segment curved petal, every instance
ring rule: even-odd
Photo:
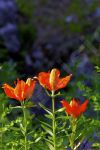
[[[86,109],[87,103],[88,105],[88,100],[87,100],[82,104],[80,106],[79,101],[75,101],[75,98],[73,101],[72,109],[73,115],[76,119],[80,114],[81,116],[81,112],[82,114]]]
[[[25,98],[25,89],[24,91],[25,87],[25,82],[23,80],[19,80],[21,81],[18,81],[16,86],[14,92],[17,98],[17,100],[24,100]]]
[[[14,88],[10,86],[7,84],[3,84],[4,91],[7,96],[11,98],[16,98],[15,94],[14,93]]]
[[[35,81],[33,80],[34,79],[28,78],[26,82],[25,89],[24,88],[25,92],[25,94],[26,96],[24,97],[29,98],[31,97],[35,87]]]
[[[86,109],[88,102],[88,100],[84,100],[86,101],[82,104],[81,104],[80,108],[80,112],[83,113]]]
[[[52,90],[49,82],[50,74],[51,73],[42,72],[40,74],[39,72],[38,78],[39,82],[41,85],[42,86],[46,88],[51,91]]]
[[[63,88],[67,85],[71,78],[72,74],[70,74],[70,75],[60,79],[59,77],[59,79],[57,85],[56,83],[56,88],[55,89],[57,90]]]
[[[60,74],[60,70],[56,69],[55,68],[56,72],[56,78],[59,78]],[[52,70],[53,70],[53,69],[52,68]]]
[[[71,108],[72,107],[76,107],[75,108],[79,106],[79,101],[73,98],[72,99],[70,103]]]
[[[80,114],[80,103],[78,98],[78,100],[74,98],[73,97],[70,103],[70,105],[72,109],[72,114],[74,118],[77,118]]]
[[[62,100],[61,102],[63,107],[65,107],[65,111],[69,114],[67,115],[70,115],[72,114],[72,110],[70,105],[69,104],[66,100]]]

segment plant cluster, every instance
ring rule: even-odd
[[[54,68],[49,72],[40,72],[37,77],[29,78],[25,81],[17,79],[14,83],[15,84],[15,88],[6,83],[4,83],[2,87],[7,97],[2,93],[0,96],[0,102],[1,106],[0,113],[0,150],[14,150],[18,149],[23,150],[64,150],[71,148],[71,150],[78,150],[79,146],[82,144],[83,140],[92,134],[99,129],[99,120],[94,120],[91,118],[85,117],[83,114],[86,110],[88,104],[90,100],[86,99],[83,103],[80,99],[72,98],[69,103],[66,99],[61,99],[61,108],[56,108],[55,104],[56,98],[62,95],[59,91],[65,87],[70,81],[73,75],[71,74],[60,79],[60,71]],[[36,82],[39,82],[41,86],[45,89],[45,91],[51,99],[51,103],[52,107],[48,108],[39,102],[39,104],[42,109],[46,111],[43,117],[37,118],[29,113],[29,108],[35,107],[31,101],[31,98],[35,88]],[[14,106],[10,105],[8,108],[7,104],[7,100],[8,102],[7,96],[8,97],[15,100],[20,104],[18,106]],[[97,148],[100,147],[99,143],[96,143],[92,146]],[[10,113],[14,113],[14,118],[10,118]],[[92,91],[87,88],[88,93],[87,96]],[[91,96],[91,99],[96,97]],[[17,114],[18,109],[20,113]]]

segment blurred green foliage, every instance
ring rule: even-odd
[[[22,14],[27,16],[28,17],[30,18],[28,19],[32,19],[34,6],[34,1],[32,0],[27,0],[29,1],[25,0],[16,0],[18,7]]]
[[[6,62],[2,64],[0,64],[0,84],[7,83],[11,83],[15,81],[19,76],[16,70],[16,64],[12,62]]]
[[[25,23],[20,23],[18,26],[20,39],[21,45],[21,49],[25,54],[26,52],[26,51],[30,50],[30,49],[32,46],[36,37],[36,30],[34,26],[35,25],[31,25],[33,24],[29,22],[30,23],[23,24]]]
[[[19,11],[19,16],[20,20],[18,24],[19,38],[20,38],[21,46],[21,50],[20,54],[22,55],[26,55],[27,51],[30,50],[33,44],[35,39],[36,39],[36,35],[37,31],[33,23],[33,17],[34,5],[34,1],[32,0],[26,1],[28,0],[17,0],[17,2],[16,0]]]

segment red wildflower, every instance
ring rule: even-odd
[[[51,91],[57,91],[57,90],[65,87],[68,83],[69,82],[72,75],[71,73],[70,75],[63,78],[58,77],[60,76],[60,71],[56,69],[52,69],[51,72],[43,72],[39,73],[38,78],[39,82],[41,85],[42,86],[46,88]]]
[[[82,104],[79,104],[81,103],[77,100],[73,98],[70,103],[70,105],[67,101],[63,100],[61,102],[63,106],[64,108],[65,106],[65,110],[68,115],[72,115],[75,119],[76,118],[80,115],[82,114],[80,113],[83,113],[86,109],[88,102],[88,100],[84,100],[86,101]]]
[[[7,96],[11,98],[13,98],[17,100],[22,101],[26,99],[26,98],[30,98],[32,95],[33,91],[35,87],[35,81],[33,79],[29,78],[25,81],[27,82],[25,82],[22,80],[17,80],[17,82],[15,88],[14,88],[7,84],[3,84],[4,91]]]

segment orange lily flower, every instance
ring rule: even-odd
[[[66,100],[62,100],[61,102],[63,107],[65,107],[65,110],[68,115],[72,115],[75,119],[76,118],[84,112],[85,112],[88,102],[88,100],[84,100],[86,101],[82,104],[80,104],[79,100],[77,100],[73,98],[70,103],[70,105]]]
[[[35,87],[35,81],[33,79],[29,78],[25,81],[27,82],[25,82],[22,80],[17,80],[17,82],[15,88],[14,88],[7,84],[3,84],[4,91],[7,96],[11,98],[13,98],[19,101],[24,101],[26,99],[31,97],[34,89]]]
[[[51,72],[43,72],[39,73],[38,78],[39,82],[41,85],[42,86],[45,88],[46,88],[51,91],[57,91],[57,90],[65,87],[68,83],[69,82],[72,75],[71,73],[70,75],[63,78],[58,77],[60,76],[60,71],[57,69],[52,69]]]

